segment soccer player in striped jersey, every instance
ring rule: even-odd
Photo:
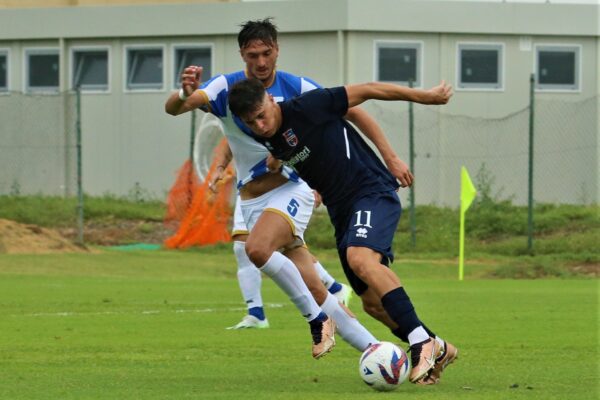
[[[396,192],[399,186],[394,176],[357,132],[344,118],[350,109],[369,99],[410,101],[426,104],[446,104],[452,95],[452,88],[444,82],[429,90],[415,89],[379,82],[326,89],[316,89],[290,100],[278,103],[267,93],[259,80],[249,79],[237,83],[229,90],[229,107],[234,115],[240,117],[272,155],[294,169],[314,189],[320,193],[334,226],[339,257],[347,277],[354,290],[367,304],[379,299],[388,316],[397,326],[395,333],[410,344],[412,367],[409,378],[411,382],[421,384],[436,384],[444,368],[457,357],[456,348],[438,337],[422,323],[397,275],[386,266],[393,260],[392,241],[401,213],[400,201]]]
[[[313,339],[313,356],[317,358],[329,351],[333,344],[333,334],[327,314],[336,321],[340,335],[356,348],[361,351],[377,340],[338,303],[338,299],[327,292],[315,271],[314,260],[303,244],[303,233],[310,218],[314,201],[312,191],[290,168],[283,168],[280,173],[270,173],[265,163],[269,152],[254,140],[250,131],[242,132],[243,122],[232,119],[227,110],[227,99],[228,89],[232,84],[249,76],[259,78],[270,92],[282,100],[313,89],[319,86],[307,78],[298,77],[275,69],[278,52],[275,28],[268,19],[263,21],[250,21],[244,25],[238,37],[241,55],[246,64],[246,70],[224,75],[219,75],[199,86],[202,69],[194,65],[183,70],[181,91],[170,96],[165,106],[168,113],[175,115],[203,106],[224,121],[226,134],[232,153],[215,155],[218,165],[225,167],[233,156],[236,166],[240,199],[236,213],[249,232],[245,247],[248,257],[244,262],[253,272],[246,271],[258,281],[259,273],[254,264],[268,275],[285,291],[309,322]],[[244,258],[244,243],[237,241],[234,246],[238,260]],[[276,250],[285,249],[284,256]]]

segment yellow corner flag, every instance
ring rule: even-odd
[[[460,222],[459,245],[459,280],[463,280],[464,274],[464,228],[465,214],[475,197],[477,192],[465,167],[461,166],[461,184],[460,207]]]

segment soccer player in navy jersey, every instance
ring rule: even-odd
[[[229,91],[229,106],[232,113],[240,118],[255,133],[257,141],[262,142],[275,158],[283,160],[286,166],[293,167],[309,186],[320,193],[334,226],[339,257],[350,284],[363,301],[370,304],[374,298],[379,300],[388,316],[397,326],[396,334],[410,344],[412,368],[409,378],[411,382],[421,384],[436,384],[444,367],[457,358],[457,349],[449,343],[442,341],[420,321],[409,298],[396,274],[387,266],[393,259],[391,247],[394,234],[401,212],[400,201],[396,192],[399,186],[396,179],[351,125],[343,118],[350,108],[370,99],[411,101],[426,104],[446,104],[452,94],[452,88],[444,82],[429,90],[414,89],[386,83],[377,82],[326,89],[316,89],[284,102],[276,103],[258,79],[248,79],[235,84]]]

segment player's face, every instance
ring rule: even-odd
[[[260,80],[264,83],[268,83],[272,77],[275,69],[278,55],[278,45],[275,43],[268,45],[260,40],[252,40],[247,46],[240,50],[241,55],[245,63],[249,78],[256,78]]]
[[[273,97],[267,94],[266,93],[262,104],[255,110],[242,118],[243,122],[257,135],[263,137],[270,137],[274,135],[278,128],[277,123],[278,119],[277,115],[278,107],[275,103]]]

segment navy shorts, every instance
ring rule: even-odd
[[[339,257],[345,274],[354,291],[360,296],[369,286],[355,275],[347,261],[347,248],[351,246],[371,248],[382,255],[381,263],[387,266],[393,259],[392,242],[402,211],[399,197],[395,191],[372,193],[360,198],[344,210],[330,210],[331,218],[335,228],[336,239]]]

